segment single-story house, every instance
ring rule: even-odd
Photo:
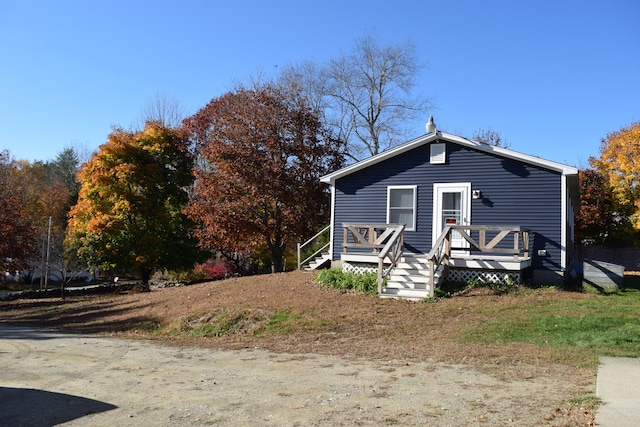
[[[385,279],[385,286],[379,285],[382,296],[417,298],[431,296],[439,281],[446,277],[452,280],[484,279],[491,280],[515,280],[549,284],[561,282],[570,267],[574,254],[574,217],[579,208],[578,169],[566,165],[439,131],[430,119],[426,134],[374,156],[348,166],[322,177],[320,181],[330,185],[331,197],[330,242],[326,259],[346,270],[379,269],[380,279]]]

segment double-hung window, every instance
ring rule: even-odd
[[[416,214],[417,186],[391,186],[387,187],[387,223],[396,224],[405,224],[405,231],[415,231],[416,227]]]

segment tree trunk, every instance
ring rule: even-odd
[[[148,286],[150,279],[152,271],[148,268],[146,267],[142,267],[141,270],[141,278],[142,284],[144,289],[148,288]]]
[[[283,257],[285,249],[285,245],[282,243],[278,244],[270,245],[270,249],[272,261],[272,273],[284,272],[284,268]]]

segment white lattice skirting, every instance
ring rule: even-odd
[[[342,272],[347,273],[363,274],[366,273],[377,273],[377,266],[369,263],[344,262],[342,266]]]
[[[492,271],[461,269],[450,268],[447,280],[462,282],[467,282],[471,280],[477,280],[485,282],[506,284],[521,283],[521,277],[520,272]],[[370,273],[377,273],[377,266],[369,263],[344,262],[342,266],[342,271],[346,273],[353,273],[357,274]]]
[[[452,281],[467,282],[471,280],[479,280],[485,282],[508,284],[513,283],[521,283],[520,272],[518,272],[489,271],[458,269],[450,269],[449,271],[448,280]]]

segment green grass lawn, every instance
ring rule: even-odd
[[[559,358],[574,360],[579,364],[597,363],[597,356],[640,357],[640,286],[636,277],[625,278],[625,287],[607,292],[590,288],[585,289],[586,298],[570,299],[544,299],[524,305],[520,304],[511,307],[499,306],[487,306],[477,309],[484,314],[489,314],[492,319],[477,326],[463,330],[462,342],[505,343],[527,343],[555,349]]]

